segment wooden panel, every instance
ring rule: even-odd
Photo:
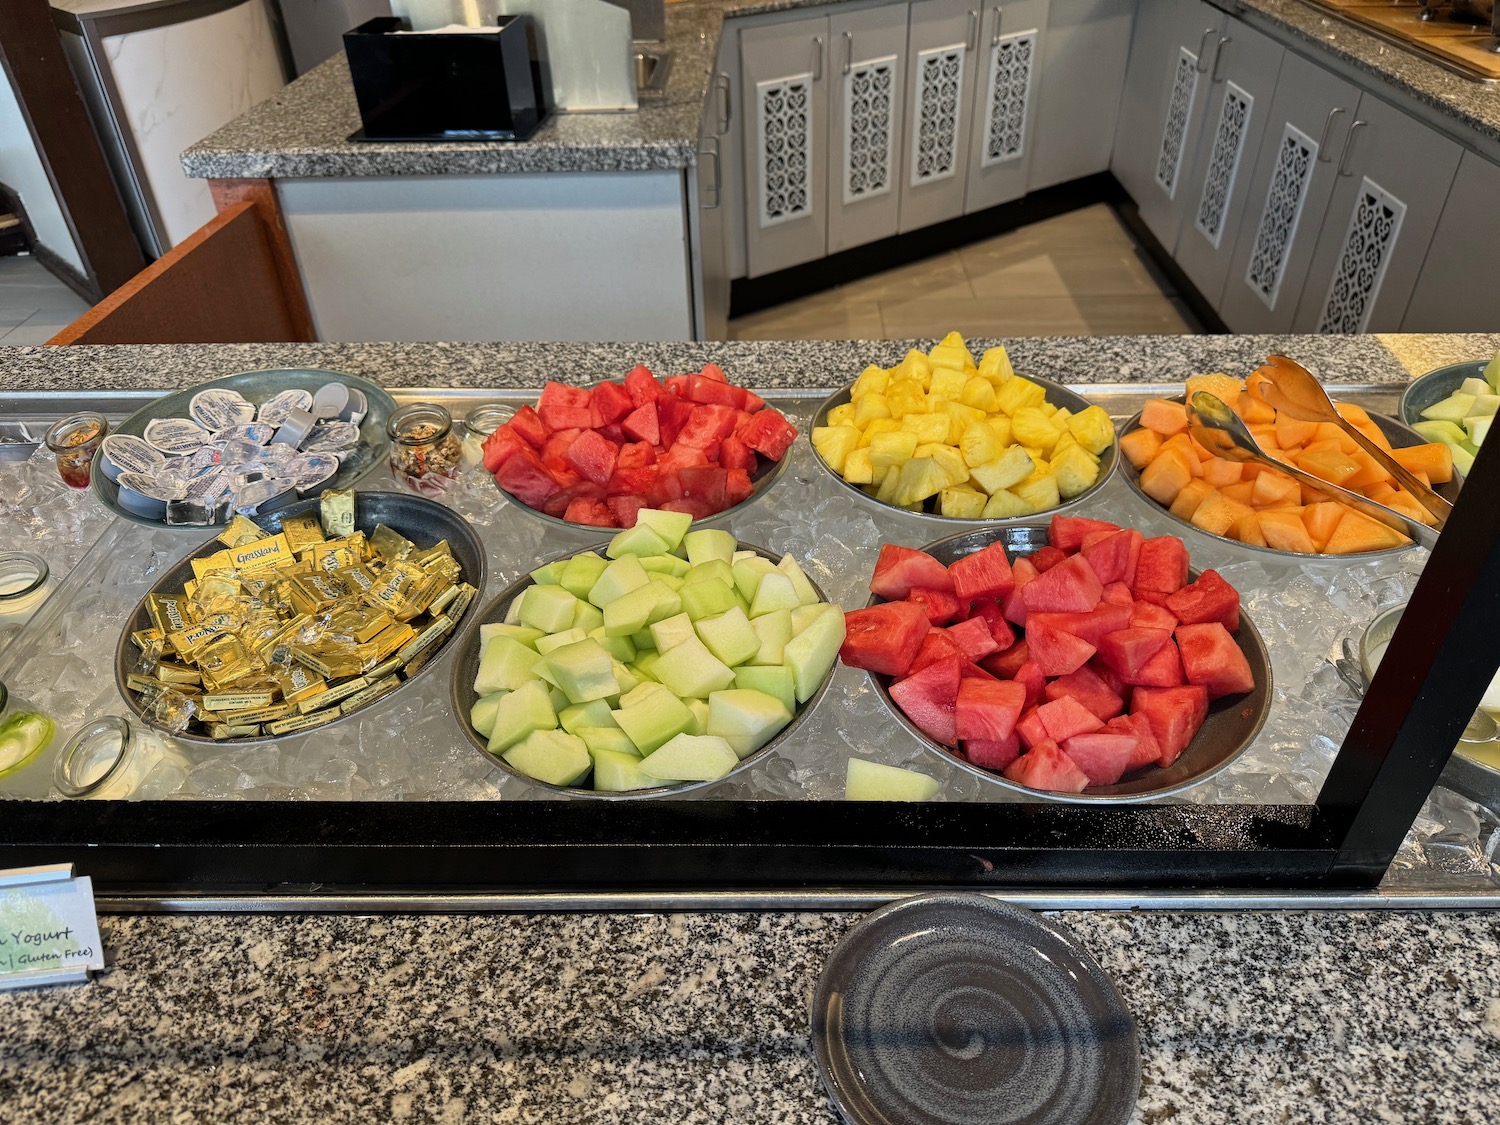
[[[244,201],[254,205],[274,261],[280,285],[298,340],[315,341],[317,337],[300,272],[274,184],[270,179],[218,179],[208,181],[217,211],[224,212]]]
[[[51,344],[196,343],[307,341],[289,310],[272,248],[254,203],[247,200],[224,211],[47,343]]]

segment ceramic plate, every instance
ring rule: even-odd
[[[1110,978],[1069,933],[1031,911],[980,894],[942,893],[902,900],[873,912],[846,935],[825,964],[812,1003],[812,1041],[824,1084],[843,1117],[854,1125],[1109,1125],[1127,1121],[1138,1099],[1141,1071],[1136,1025]]]

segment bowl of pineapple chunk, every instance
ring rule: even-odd
[[[1103,485],[1115,472],[1119,462],[1116,428],[1105,410],[1058,383],[1016,374],[1003,347],[990,348],[976,363],[962,337],[952,332],[926,354],[913,350],[895,368],[868,367],[853,383],[830,396],[814,416],[811,440],[819,462],[844,486],[877,504],[936,521],[983,522],[1028,521],[1076,506]]]

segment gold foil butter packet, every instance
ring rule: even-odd
[[[320,501],[321,524],[325,535],[330,539],[338,539],[352,535],[355,531],[356,496],[353,490],[327,490],[322,495]]]

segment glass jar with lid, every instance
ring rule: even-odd
[[[0,628],[24,625],[47,598],[56,584],[51,576],[47,562],[39,556],[28,552],[0,552]]]
[[[160,799],[173,793],[185,779],[189,761],[170,740],[157,732],[118,716],[109,716],[85,724],[71,736],[56,758],[53,781],[58,791],[70,798],[113,799]]]
[[[507,405],[496,403],[487,403],[472,407],[463,418],[464,435],[462,444],[464,465],[471,468],[483,465],[483,444],[491,434],[514,416],[515,410]]]
[[[453,419],[445,408],[437,404],[415,403],[398,409],[386,421],[387,434],[391,442],[390,463],[392,473],[399,483],[421,495],[435,499],[447,492],[458,478],[462,455],[461,439],[453,432]]]
[[[93,455],[109,432],[109,423],[105,416],[97,412],[87,411],[65,417],[52,425],[45,435],[45,445],[55,455],[58,471],[63,481],[73,489],[89,488]]]
[[[56,724],[52,718],[34,706],[10,693],[4,683],[0,683],[0,792],[8,796],[43,797],[49,793],[50,784],[45,765],[45,752],[52,743],[56,733]]]

